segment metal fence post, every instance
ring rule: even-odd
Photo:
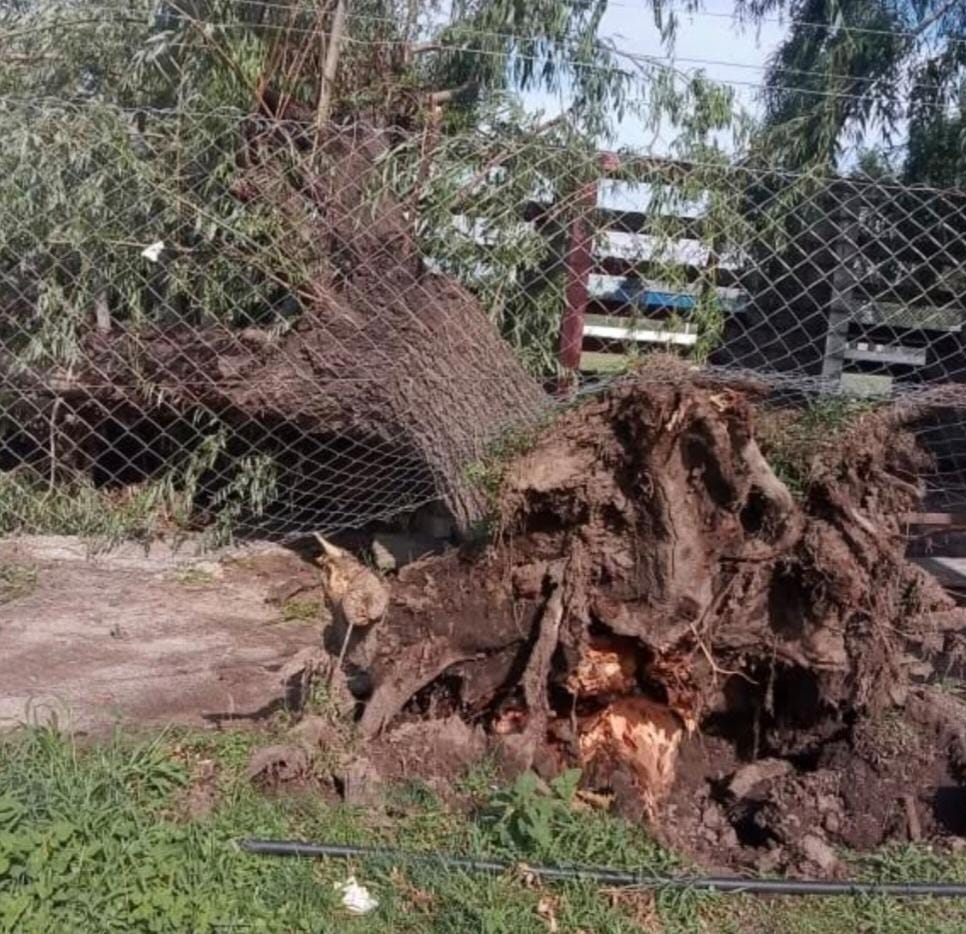
[[[581,185],[575,197],[574,206],[575,213],[570,225],[569,240],[565,263],[566,282],[564,295],[565,303],[560,329],[558,357],[560,368],[557,391],[562,395],[571,392],[575,384],[579,368],[582,347],[585,315],[589,289],[589,277],[593,261],[592,251],[593,235],[591,215],[597,206],[598,181],[594,179]]]

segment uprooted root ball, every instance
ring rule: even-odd
[[[552,770],[576,763],[583,767],[585,784],[616,792],[627,789],[656,818],[676,779],[678,755],[691,736],[711,730],[727,735],[745,760],[782,754],[789,731],[838,728],[904,703],[909,685],[929,674],[929,660],[945,653],[966,620],[934,580],[904,560],[900,518],[920,500],[917,474],[924,462],[913,441],[881,414],[869,413],[814,456],[806,489],[794,497],[757,447],[750,393],[688,379],[626,383],[564,414],[506,472],[499,508],[497,540],[480,555],[450,553],[405,567],[393,584],[387,619],[353,644],[347,661],[370,691],[360,727],[373,736],[404,710],[428,705],[486,723],[515,767]]]

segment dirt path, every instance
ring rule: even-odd
[[[286,621],[277,596],[317,584],[318,573],[292,553],[269,546],[251,547],[199,557],[194,549],[124,547],[91,559],[80,540],[64,537],[30,537],[0,543],[0,727],[26,721],[49,721],[52,716],[76,729],[97,730],[124,721],[140,724],[184,723],[199,726],[258,719],[282,705],[295,684],[299,658],[319,645],[320,625],[306,596],[297,620]]]

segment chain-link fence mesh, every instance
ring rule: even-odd
[[[946,505],[966,496],[961,460],[966,444],[958,386],[966,372],[962,333],[966,280],[966,192],[822,173],[773,171],[726,156],[669,159],[664,145],[606,155],[566,124],[504,109],[462,124],[446,114],[447,93],[425,96],[392,80],[395,45],[355,38],[353,68],[385,69],[384,99],[356,101],[350,116],[323,113],[300,88],[273,82],[249,31],[237,39],[244,54],[218,68],[221,21],[170,23],[149,3],[116,4],[113,20],[98,13],[87,28],[75,4],[59,4],[52,24],[15,9],[1,29],[8,55],[0,76],[0,531],[52,530],[111,535],[203,527],[222,533],[283,535],[356,526],[442,498],[464,523],[479,515],[484,497],[478,467],[507,431],[538,419],[577,378],[589,385],[635,369],[653,353],[676,352],[709,371],[751,376],[797,399],[844,395],[931,404],[921,423],[937,462],[930,493]],[[247,106],[226,104],[217,82],[254,88]],[[283,60],[311,54],[307,42],[272,53]],[[206,53],[204,60],[187,47],[189,34]]]

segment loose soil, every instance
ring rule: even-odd
[[[547,778],[573,764],[582,768],[584,789],[708,864],[832,874],[842,872],[834,847],[870,848],[892,840],[951,838],[963,832],[964,708],[948,675],[961,655],[966,615],[930,576],[905,559],[901,519],[921,498],[917,476],[927,461],[896,413],[869,412],[827,434],[797,472],[804,486],[793,496],[756,441],[756,424],[765,403],[756,387],[714,385],[673,366],[660,380],[642,376],[566,412],[505,472],[493,543],[408,564],[387,586],[388,611],[350,632],[346,682],[364,704],[358,728],[374,750],[419,720],[458,717],[484,732],[509,773],[532,767]],[[348,604],[344,590],[332,598],[335,627]]]

